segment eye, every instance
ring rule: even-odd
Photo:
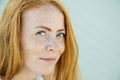
[[[65,33],[60,33],[56,35],[56,37],[63,38],[65,38]]]
[[[35,34],[38,35],[44,36],[45,35],[45,31],[40,31]]]

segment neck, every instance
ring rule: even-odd
[[[13,77],[12,80],[36,80],[36,79],[39,75],[25,68],[23,68],[20,72]],[[50,75],[43,76],[45,80],[56,80],[55,77],[54,71],[53,73],[49,74]]]
[[[55,77],[55,75],[53,74],[51,74],[43,77],[45,78],[43,79],[48,80],[56,80]]]

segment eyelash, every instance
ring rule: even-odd
[[[44,33],[45,36],[45,31],[40,31],[35,34],[37,35],[41,35],[42,37]],[[43,33],[43,34],[42,35],[42,33]]]
[[[39,35],[43,36],[47,33],[44,31],[39,31],[35,34],[38,35]],[[64,34],[66,33],[59,33],[55,36],[58,37],[63,37],[64,39],[66,35]],[[63,36],[61,36],[61,35],[62,35]]]
[[[55,36],[57,37],[62,37],[65,38],[65,33],[60,33]],[[61,35],[62,35],[63,36],[61,36]]]

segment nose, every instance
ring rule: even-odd
[[[51,52],[55,51],[59,51],[59,44],[58,46],[59,43],[54,39],[49,39],[48,41],[47,39],[46,46],[46,50]]]
[[[54,51],[55,50],[53,45],[50,44],[46,46],[47,51]]]

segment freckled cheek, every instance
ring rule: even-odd
[[[65,43],[60,43],[59,46],[59,53],[62,54],[63,54],[63,53],[65,50]]]
[[[46,40],[36,40],[34,43],[36,47],[40,49],[41,47],[43,49],[46,45]]]
[[[37,55],[40,50],[42,50],[42,46],[44,45],[40,45],[40,41],[39,43],[38,40],[35,38],[26,38],[28,39],[24,39],[22,43],[21,42],[22,51],[24,54],[25,55],[30,54],[28,55],[32,54],[30,55],[35,54]]]
[[[60,54],[62,54],[64,52],[65,48],[65,41],[62,39],[58,40],[57,38],[55,41],[51,41],[51,43],[55,46],[53,47],[58,48]],[[43,37],[45,38],[35,38],[34,40],[34,44],[36,45],[33,45],[39,48],[44,48],[47,44],[48,42],[49,44],[49,39],[48,41],[47,37]]]

